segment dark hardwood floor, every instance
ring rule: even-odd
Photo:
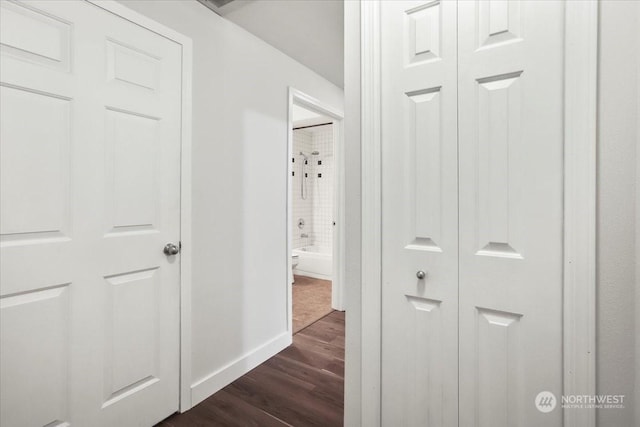
[[[205,426],[246,427],[250,426],[271,427],[292,426],[296,427],[313,426],[331,427],[343,425],[343,402],[345,330],[344,313],[334,311],[294,335],[292,345],[185,413],[174,415],[160,423],[158,427],[187,427]]]

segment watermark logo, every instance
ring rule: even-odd
[[[543,413],[548,413],[554,410],[557,404],[557,400],[555,396],[552,392],[546,391],[542,391],[536,396],[535,400],[535,404],[538,410]]]
[[[541,391],[535,398],[534,402],[537,409],[543,413],[548,413],[554,410],[559,403],[562,409],[620,409],[624,408],[625,395],[562,395],[560,403],[552,392],[548,391]]]
[[[562,409],[623,409],[624,405],[625,395],[566,395],[562,397]]]

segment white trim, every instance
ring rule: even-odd
[[[344,124],[344,120],[333,120],[334,167],[334,218],[335,224],[333,232],[333,245],[332,260],[333,268],[331,304],[333,309],[341,311],[345,311],[345,272],[346,268],[345,259],[346,232],[345,227],[345,164],[344,159],[345,155]]]
[[[292,177],[293,165],[291,159],[293,156],[293,104],[294,97],[293,93],[294,89],[289,86],[288,93],[287,152],[286,162],[287,172],[286,194],[287,199],[286,206],[286,224],[287,236],[286,249],[287,275],[288,279],[287,288],[287,333],[292,341],[293,329],[292,321],[293,311],[292,293],[293,275],[292,252],[293,245],[291,232],[293,217],[292,213],[293,201],[292,194],[293,182]]]
[[[286,331],[264,344],[258,347],[253,350],[194,383],[191,387],[192,405],[194,406],[206,399],[224,387],[272,357],[279,352],[291,344],[290,334]]]
[[[360,165],[361,145],[360,105],[361,69],[360,65],[361,49],[360,15],[361,1],[347,1],[344,6],[345,92],[345,162],[350,165],[349,170],[345,170],[345,203],[347,236],[345,251],[345,279],[349,285],[345,287],[345,339],[344,426],[361,426],[361,344],[361,291],[360,287],[361,249],[361,212],[360,184],[361,174]]]
[[[598,1],[571,2],[566,1],[565,42],[565,141],[564,148],[565,168],[564,195],[564,290],[563,294],[564,330],[563,354],[564,358],[564,395],[594,395],[596,391],[596,182],[596,150],[598,27]],[[564,410],[564,425],[568,427],[594,427],[596,423],[596,409]]]
[[[192,298],[191,294],[192,286],[192,148],[192,87],[193,65],[193,50],[191,38],[182,42],[183,50],[183,70],[182,105],[182,141],[181,164],[181,242],[182,246],[181,261],[180,332],[180,412],[184,412],[193,407],[190,383],[192,378]]]
[[[565,105],[565,169],[564,290],[564,394],[595,394],[595,349],[596,319],[595,295],[596,166],[596,95],[598,8],[597,1],[573,2],[567,0],[566,21]],[[361,290],[362,310],[361,345],[362,426],[380,426],[381,316],[381,216],[380,119],[380,2],[361,1],[361,38],[362,68],[361,72],[362,156],[362,278]],[[595,427],[595,410],[579,411],[564,411],[565,426]]]
[[[193,45],[191,39],[113,0],[87,0],[94,5],[154,32],[182,46],[182,94],[181,153],[181,199],[180,240],[182,244],[180,280],[180,386],[179,411],[184,412],[192,407],[191,383],[191,292],[192,232],[191,228],[192,196],[191,170],[192,137],[192,77]]]
[[[362,1],[361,6],[361,171],[361,213],[362,217],[361,228],[361,314],[362,318],[361,325],[361,425],[370,427],[379,426],[381,421],[381,298],[382,294],[381,279],[381,130],[380,126],[381,102],[380,71],[380,2]]]
[[[344,115],[343,111],[337,109],[292,87],[289,87],[289,102],[287,168],[287,271],[291,272],[292,239],[290,226],[292,219],[292,179],[291,175],[292,169],[291,159],[293,155],[293,104],[297,105],[329,117],[333,119],[334,145],[334,199],[339,204],[334,207],[336,225],[333,234],[334,239],[332,258],[333,270],[332,279],[332,308],[339,310],[344,310],[344,282],[345,270],[344,253],[345,241],[344,218],[344,135],[343,127]],[[288,331],[292,334],[292,294],[291,283],[288,283],[287,293],[288,321]]]

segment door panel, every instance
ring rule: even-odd
[[[7,183],[1,196],[1,224],[3,243],[18,242],[23,239],[39,237],[47,239],[65,237],[69,230],[69,188],[70,138],[69,125],[71,116],[69,99],[31,91],[26,88],[2,86],[1,91],[1,105],[3,117],[2,143],[2,181]],[[25,127],[24,123],[26,116],[38,122],[39,126]]]
[[[155,146],[158,136],[159,118],[144,116],[130,112],[106,108],[106,142],[105,159],[107,194],[106,207],[109,212],[107,228],[110,238],[120,234],[145,231],[149,232],[158,231],[159,189],[155,183],[159,165]]]
[[[484,2],[459,2],[459,54],[460,256],[459,264],[460,296],[460,425],[492,426],[560,426],[563,412],[559,410],[546,414],[539,412],[534,405],[535,395],[545,390],[562,395],[562,339],[563,107],[564,2],[488,1]]]
[[[179,294],[179,257],[167,257],[161,252],[165,243],[179,241],[180,167],[181,46],[88,2],[42,2],[20,3],[2,2],[2,125],[2,221],[1,225],[2,277],[0,300],[2,319],[2,425],[42,425],[65,422],[75,425],[150,425],[173,413],[178,408]]]
[[[457,422],[457,149],[456,2],[394,1],[381,4],[382,34],[382,165],[383,217],[382,384],[382,425],[456,426]],[[416,277],[417,271],[426,271],[426,277],[423,281]]]
[[[26,5],[20,6],[8,3],[4,5],[0,19],[0,36],[2,40],[2,50],[24,60],[56,69],[69,71],[71,56],[71,41],[72,23],[39,9],[31,8]]]
[[[158,303],[158,291],[162,285],[158,281],[157,268],[107,277],[106,280],[107,292],[105,316],[105,373],[104,377],[105,395],[104,407],[117,402],[124,395],[137,389],[142,389],[158,381],[157,375],[159,351],[157,336],[158,314],[154,309]]]
[[[0,331],[2,339],[2,352],[0,360],[0,370],[2,374],[2,413],[0,418],[2,426],[43,426],[55,421],[69,420],[69,415],[67,394],[61,391],[69,389],[68,355],[70,350],[69,333],[69,283],[57,286],[3,297],[0,301]]]

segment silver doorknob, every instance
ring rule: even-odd
[[[420,270],[416,272],[416,277],[421,280],[425,278],[426,277],[426,273],[424,271]]]
[[[175,243],[167,243],[164,248],[163,251],[165,255],[169,256],[178,254],[180,252],[180,248],[179,246],[174,244]]]

